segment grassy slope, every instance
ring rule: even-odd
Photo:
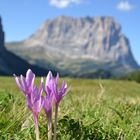
[[[66,79],[71,88],[69,93],[64,99],[60,106],[59,112],[58,135],[58,139],[65,140],[69,140],[73,139],[77,140],[108,139],[116,140],[122,139],[129,140],[136,139],[140,139],[140,84],[133,82],[122,81],[102,80],[92,80],[70,79]],[[10,139],[19,140],[34,140],[34,127],[32,117],[29,110],[26,107],[24,97],[20,92],[15,83],[14,79],[10,78],[0,77],[0,140],[12,140]],[[41,140],[46,140],[46,127],[47,123],[44,116],[43,110],[40,117],[40,122]],[[37,82],[38,84],[39,78]]]

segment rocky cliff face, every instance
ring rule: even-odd
[[[4,50],[4,33],[2,27],[1,16],[0,18],[0,52]]]
[[[34,65],[31,65],[24,60],[12,53],[5,49],[4,40],[4,32],[2,26],[1,17],[0,19],[0,75],[11,75],[11,77],[14,73],[18,75],[21,74],[25,74],[27,70],[27,69],[31,68],[37,75],[45,75],[47,74],[47,70]]]
[[[81,18],[78,19],[70,17],[61,16],[51,20],[47,20],[30,38],[23,41],[24,42],[13,43],[7,44],[8,49],[21,56],[25,59],[33,63],[46,67],[51,66],[51,67],[67,73],[75,73],[73,74],[80,73],[87,73],[99,69],[110,70],[116,73],[121,73],[125,70],[126,72],[136,70],[138,66],[133,57],[131,52],[129,40],[125,36],[121,31],[121,26],[111,17],[97,17],[93,18],[89,17]]]

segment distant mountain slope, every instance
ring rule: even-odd
[[[122,80],[126,80],[135,81],[139,83],[140,83],[140,70],[134,72],[132,72],[122,77],[119,78]]]
[[[75,75],[80,76],[85,75],[89,73],[95,73],[95,71],[100,70],[110,71],[115,74],[121,74],[133,71],[139,68],[139,67],[134,58],[131,51],[129,41],[121,31],[121,26],[111,17],[97,17],[93,18],[89,17],[81,18],[75,18],[69,17],[61,16],[51,20],[47,20],[34,34],[24,41],[18,42],[6,43],[7,49],[20,56],[31,64],[35,64],[42,67],[47,68],[49,67],[58,71],[64,75]]]
[[[34,73],[36,73],[36,75],[41,76],[43,75],[46,76],[48,71],[47,69],[44,69],[34,65],[32,65],[28,63],[24,60],[10,52],[5,50],[6,51],[3,51],[0,55],[0,65],[1,63],[0,70],[0,75],[13,75],[14,73],[18,75],[23,74],[27,73],[26,72],[29,68],[33,70]]]
[[[4,46],[4,33],[2,28],[1,19],[0,17],[0,75],[11,75],[11,77],[14,73],[18,75],[23,74],[25,74],[28,69],[31,68],[36,74],[37,75],[46,75],[48,71],[47,69],[39,67],[39,66],[32,65],[26,62],[26,61],[12,53],[12,52],[6,50]]]

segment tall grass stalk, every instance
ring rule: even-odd
[[[38,116],[33,115],[35,126],[35,128],[36,140],[40,140],[39,137],[39,127],[38,120]]]
[[[53,140],[56,140],[57,132],[56,134],[57,126],[57,122],[58,110],[58,105],[56,105],[55,108],[55,114],[54,127],[54,135]]]

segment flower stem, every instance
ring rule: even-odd
[[[55,114],[54,127],[54,135],[53,140],[56,140],[56,135],[57,123],[58,110],[58,105],[56,105],[55,108]]]
[[[38,117],[39,116],[33,115],[34,118],[35,128],[36,140],[39,140],[39,130],[38,121]]]
[[[50,113],[50,115],[48,117],[48,140],[52,140],[52,113]]]

